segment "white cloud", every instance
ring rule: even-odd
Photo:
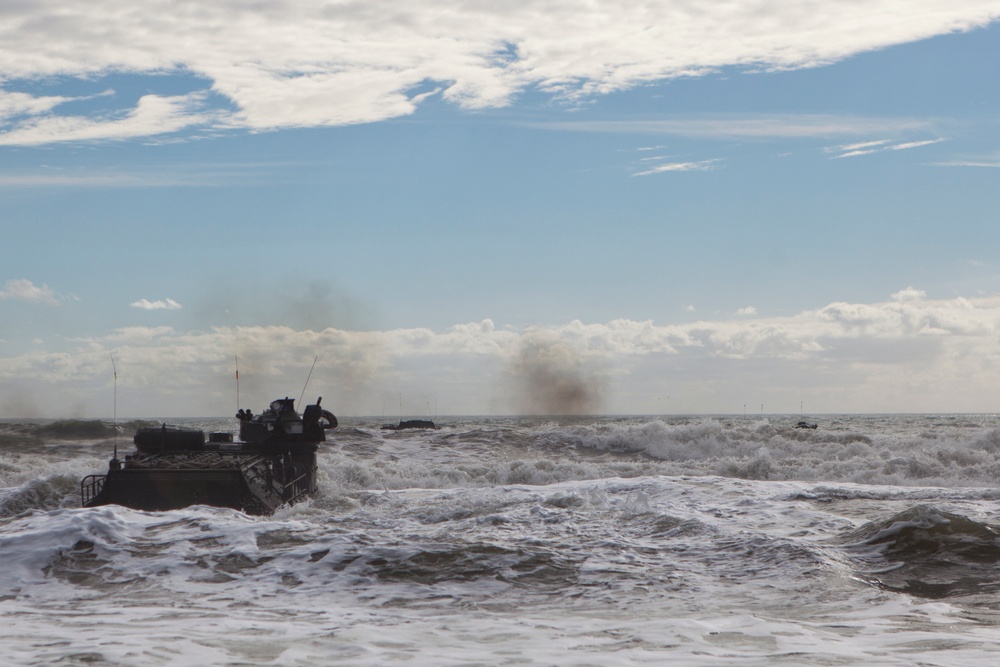
[[[902,132],[925,131],[931,127],[930,121],[913,118],[876,118],[819,114],[729,115],[713,117],[689,117],[654,120],[594,121],[571,121],[541,124],[544,128],[583,132],[660,134],[705,139],[794,138],[814,138],[863,135],[878,132]],[[854,145],[859,148],[885,143],[887,140],[865,142]],[[849,146],[834,150],[848,150]]]
[[[29,280],[25,279],[15,279],[6,281],[4,287],[0,292],[0,301],[5,300],[16,300],[42,303],[55,305],[59,303],[53,291],[46,285],[37,286]]]
[[[892,299],[899,301],[910,301],[922,299],[926,297],[925,291],[916,289],[910,286],[893,294]]]
[[[95,0],[85,3],[38,0],[5,6],[0,31],[0,79],[7,89],[0,98],[0,120],[18,118],[2,138],[6,144],[39,144],[54,141],[124,138],[174,132],[193,125],[222,123],[256,130],[370,122],[409,114],[430,94],[469,109],[504,106],[525,90],[536,89],[571,101],[671,78],[693,76],[728,66],[767,71],[823,65],[860,52],[981,26],[1000,16],[994,0],[959,0],[944,4],[934,0],[811,0],[793,3],[746,0],[736,3],[691,3],[683,0],[595,1],[586,5],[512,0],[500,3],[430,0],[418,3],[378,0],[361,3],[332,3],[315,0],[270,0],[250,5],[196,0]],[[159,91],[156,75],[148,79],[151,92],[133,109],[114,116],[58,116],[63,99],[14,89],[21,82],[56,76],[93,80],[117,72],[155,75],[178,74],[205,82],[202,94],[221,96],[229,107],[226,119],[206,114],[197,95],[177,98]],[[729,127],[740,134],[789,132],[771,119]],[[802,130],[814,135],[818,124],[810,121]]]
[[[131,307],[147,310],[177,310],[182,308],[181,304],[170,298],[155,301],[151,301],[144,298],[130,304]]]
[[[37,97],[24,93],[0,91],[0,121],[22,115],[35,115],[48,112],[64,102],[69,98],[58,96]]]
[[[877,140],[836,147],[828,148],[826,152],[837,153],[833,159],[862,156],[884,151],[894,151],[905,150],[932,145],[946,140],[942,138],[893,143],[889,140]]]
[[[887,139],[881,139],[849,144],[841,146],[833,147],[827,149],[828,152],[851,153],[862,151],[870,151],[880,149],[891,142]]]
[[[198,95],[167,97],[148,95],[141,97],[136,107],[120,118],[91,118],[79,116],[57,116],[51,115],[35,116],[17,123],[0,135],[0,145],[38,145],[64,141],[87,141],[141,137],[175,132],[184,128],[205,123],[213,116],[196,110],[204,96]]]
[[[720,160],[715,159],[692,162],[676,162],[661,164],[634,174],[634,176],[643,176],[673,172],[704,171],[710,171],[716,169]]]
[[[857,157],[872,154],[878,151],[874,149],[867,149],[865,150],[857,150],[851,151],[835,156],[835,159],[853,157]]]
[[[934,139],[927,140],[906,142],[894,145],[889,147],[890,150],[906,150],[939,143],[946,140],[942,138]]]

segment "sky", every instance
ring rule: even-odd
[[[0,418],[220,417],[282,397],[317,399],[338,415],[396,417],[509,414],[808,414],[874,412],[997,412],[1000,362],[1000,0],[873,0],[564,2],[512,0],[349,1],[13,0],[0,10]]]

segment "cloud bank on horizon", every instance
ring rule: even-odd
[[[96,0],[84,3],[39,0],[4,5],[0,15],[0,145],[43,145],[57,142],[113,140],[168,135],[184,131],[266,130],[370,123],[411,114],[432,95],[469,110],[507,106],[524,93],[541,92],[573,105],[589,98],[672,78],[696,76],[732,66],[747,71],[803,68],[831,63],[861,52],[983,26],[1000,17],[1000,5],[994,0],[876,0],[866,3],[830,0],[777,3],[762,0],[694,5],[683,1],[592,2],[585,5],[518,1],[472,3],[449,0],[405,3],[383,0],[320,2],[313,0],[267,0],[253,4],[188,0]],[[106,87],[105,76],[142,74],[144,94],[135,97]],[[92,91],[76,95],[44,93],[47,83],[71,80]],[[177,74],[184,78],[186,90],[177,91]],[[669,169],[708,168],[680,164]]]
[[[490,320],[459,325],[441,333],[421,328],[382,331],[300,330],[285,326],[216,327],[206,331],[178,331],[168,325],[120,328],[104,336],[72,340],[65,352],[37,351],[0,359],[0,414],[10,417],[107,416],[112,354],[118,365],[119,413],[134,416],[219,416],[235,410],[233,378],[238,363],[245,405],[265,405],[275,387],[300,387],[314,359],[319,358],[308,393],[323,396],[325,404],[345,415],[378,415],[401,400],[410,414],[427,417],[441,409],[446,414],[663,413],[730,413],[749,412],[796,413],[803,403],[810,412],[990,412],[1000,353],[997,343],[1000,296],[929,300],[921,289],[905,288],[880,304],[836,303],[787,317],[754,317],[665,325],[629,320],[517,328],[497,326]]]

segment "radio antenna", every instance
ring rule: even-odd
[[[235,376],[236,386],[237,410],[238,412],[240,408],[239,378],[238,361],[238,355],[234,355],[235,362],[236,366]]]
[[[114,449],[113,460],[117,461],[118,430],[117,425],[117,372],[113,354],[110,355],[113,371],[114,380],[113,387],[113,419],[114,441]]]
[[[300,395],[299,403],[301,406],[302,399],[314,368],[318,360],[318,354],[314,359],[313,363],[308,375],[301,394]]]

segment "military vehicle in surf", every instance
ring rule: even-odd
[[[236,416],[239,422],[237,440],[231,432],[212,432],[207,435],[201,430],[166,425],[138,429],[134,436],[135,451],[119,459],[116,447],[106,474],[87,475],[81,482],[82,505],[88,507],[115,504],[141,510],[160,511],[199,505],[233,508],[253,515],[270,515],[280,506],[296,504],[317,492],[317,450],[326,440],[326,431],[337,427],[337,417],[321,407],[321,398],[306,407],[301,415],[295,410],[294,399],[286,398],[272,401],[267,409],[256,415],[241,408]]]

